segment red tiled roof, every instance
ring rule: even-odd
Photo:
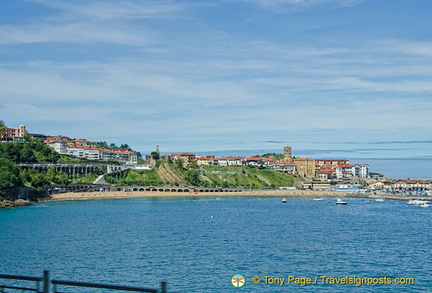
[[[353,166],[349,164],[339,164],[336,166],[343,168],[352,168]]]
[[[330,174],[335,172],[335,169],[320,169],[318,172],[318,173],[323,174]]]
[[[262,159],[263,158],[257,157],[248,157],[244,159],[247,161],[258,161]]]

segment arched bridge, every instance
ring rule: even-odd
[[[79,183],[72,183],[74,184],[60,185],[54,185],[50,187],[51,194],[66,192],[94,192],[103,191],[125,191],[148,192],[162,192],[185,193],[219,193],[240,192],[244,189],[234,188],[218,188],[196,187],[173,187],[167,186],[163,187],[149,186],[129,186],[115,185],[101,184]]]

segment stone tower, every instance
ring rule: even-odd
[[[291,147],[287,146],[285,146],[284,149],[284,159],[283,159],[285,163],[293,163],[293,159],[291,155]]]

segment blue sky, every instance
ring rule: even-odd
[[[432,159],[432,17],[432,0],[267,0],[174,1],[12,0],[2,0],[0,6],[0,118],[11,128],[24,123],[30,132],[128,144],[136,150],[149,153],[159,144],[163,152],[230,150],[282,150],[285,145],[292,146],[294,155],[308,155],[318,158],[376,159]],[[417,176],[432,177],[431,172],[425,166],[425,173]]]

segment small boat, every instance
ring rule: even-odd
[[[325,199],[321,198],[314,198],[313,201],[322,201]]]
[[[337,205],[347,205],[347,202],[343,201],[342,199],[338,198],[336,202]]]
[[[421,206],[419,207],[427,207],[425,208],[432,206],[428,203],[423,203],[419,205]]]
[[[382,198],[375,198],[375,201],[378,202],[384,202],[384,199]]]
[[[287,203],[287,202],[286,198],[283,198],[282,201],[282,203]]]
[[[419,205],[428,204],[431,202],[429,201],[417,199],[411,199],[405,204],[410,205]]]

